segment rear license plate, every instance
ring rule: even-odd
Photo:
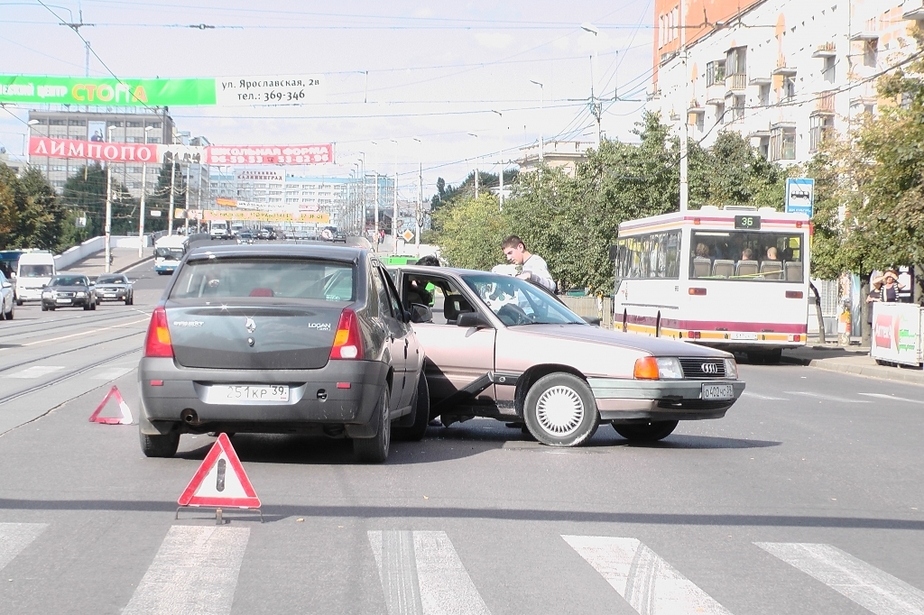
[[[207,388],[205,402],[207,403],[240,405],[259,404],[267,402],[289,402],[289,387],[285,385],[271,385],[267,386],[255,385],[212,385]]]
[[[731,339],[736,340],[757,340],[758,338],[757,333],[751,332],[731,332]]]
[[[731,399],[734,397],[733,386],[729,384],[702,384],[702,400],[720,400]]]

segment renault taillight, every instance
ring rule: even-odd
[[[342,311],[335,335],[333,344],[330,355],[330,359],[362,359],[363,355],[362,344],[358,320],[356,315],[353,310],[347,308]]]
[[[158,357],[173,358],[174,356],[170,333],[167,324],[166,312],[163,306],[154,309],[150,321],[145,344],[144,357]]]

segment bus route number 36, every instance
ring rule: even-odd
[[[760,216],[750,215],[736,215],[734,219],[735,227],[737,229],[743,229],[756,230],[761,228],[761,220]]]

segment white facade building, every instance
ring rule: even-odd
[[[924,16],[922,0],[836,0],[821,2],[799,0],[760,0],[688,43],[686,67],[675,35],[658,31],[656,45],[675,52],[655,54],[657,80],[648,108],[660,112],[662,121],[679,130],[681,120],[687,117],[689,138],[709,147],[722,130],[733,130],[748,138],[770,160],[786,163],[804,163],[811,158],[829,131],[845,132],[860,114],[877,112],[876,78],[916,52],[915,42],[907,30]],[[701,24],[703,14],[687,14],[687,23]],[[675,21],[656,18],[656,25]]]

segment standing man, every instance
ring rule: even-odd
[[[517,277],[543,286],[552,292],[556,292],[557,286],[548,269],[546,261],[541,257],[528,251],[523,242],[517,235],[510,235],[502,243],[503,252],[507,260],[520,267],[520,272]]]

